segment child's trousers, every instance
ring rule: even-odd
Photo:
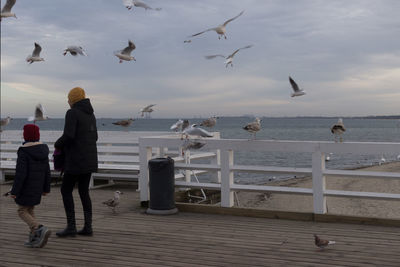
[[[18,205],[18,214],[21,219],[28,225],[31,231],[32,231],[38,227],[39,225],[39,224],[36,220],[36,219],[34,215],[34,206],[24,206]]]

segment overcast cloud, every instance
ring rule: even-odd
[[[75,86],[84,87],[94,107],[97,117],[136,117],[140,108],[149,104],[157,104],[152,117],[179,117],[254,114],[260,116],[301,116],[312,115],[335,116],[390,115],[399,114],[400,82],[400,0],[207,0],[199,1],[177,0],[144,0],[149,6],[162,8],[160,12],[141,9],[126,10],[121,0],[35,0],[18,0],[13,9],[19,19],[5,18],[1,23],[1,116],[29,117],[37,103],[42,103],[50,117],[63,117],[67,107],[67,92]],[[227,39],[218,40],[216,32],[207,32],[194,38],[190,44],[182,43],[190,35],[218,25],[238,14],[243,9],[245,14],[227,25]],[[126,47],[129,38],[137,47],[133,54],[137,60],[120,64],[112,52]],[[238,48],[251,44],[255,46],[235,54],[233,67],[225,68],[222,57],[207,61],[203,56],[213,54],[229,54]],[[88,52],[88,57],[63,56],[62,51],[69,45],[80,45]],[[46,61],[29,64],[24,60],[33,50],[35,41],[43,47],[41,55]],[[307,93],[304,97],[290,98],[291,89],[288,80],[290,74]]]

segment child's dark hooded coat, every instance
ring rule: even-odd
[[[48,154],[49,156],[49,149],[47,145],[39,142],[30,142],[25,144],[18,149],[18,154],[15,177],[12,189],[11,194],[16,196],[15,202],[19,205],[26,206],[32,206],[40,204],[42,193],[50,193],[50,185],[51,179],[49,161]]]

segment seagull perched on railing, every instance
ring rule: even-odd
[[[128,46],[121,50],[114,52],[114,55],[118,57],[120,59],[119,63],[122,63],[124,59],[126,61],[130,61],[132,60],[136,61],[136,60],[132,55],[131,57],[131,53],[136,47],[134,43],[132,41],[128,40]]]
[[[183,124],[183,120],[181,119],[178,120],[178,121],[173,124],[170,128],[172,130],[176,132],[180,130],[181,130],[181,128]]]
[[[65,56],[68,52],[73,56],[77,56],[78,54],[83,56],[87,56],[86,52],[84,50],[81,46],[69,46],[64,50],[63,55]]]
[[[28,61],[30,65],[31,64],[34,62],[43,61],[45,59],[40,57],[40,53],[42,49],[40,45],[36,42],[34,43],[35,47],[31,55],[27,55],[29,56],[26,58],[27,63]]]
[[[187,138],[190,134],[191,136],[208,137],[213,137],[213,135],[207,131],[197,126],[197,124],[192,124],[192,125],[184,130],[183,129],[183,134],[185,134]]]
[[[123,194],[123,193],[117,190],[117,191],[114,192],[114,197],[106,201],[105,201],[101,203],[111,208],[114,214],[116,212],[115,210],[118,205],[119,205],[120,201],[120,195]]]
[[[16,1],[17,0],[7,0],[5,5],[3,7],[0,14],[0,22],[2,18],[9,17],[13,17],[17,18],[15,14],[11,12],[12,7],[15,5]]]
[[[115,122],[112,123],[112,124],[121,126],[126,127],[130,126],[134,120],[135,119],[131,118],[127,120],[122,120]]]
[[[8,125],[12,119],[10,116],[8,116],[5,118],[0,120],[0,132],[2,131],[2,127],[4,127]]]
[[[331,241],[322,239],[320,238],[315,234],[314,235],[315,241],[315,245],[320,248],[323,249],[329,245],[332,245],[336,243],[335,241]]]
[[[243,10],[236,16],[226,21],[221,25],[217,26],[218,27],[208,29],[204,31],[194,34],[188,37],[194,37],[204,33],[208,31],[215,31],[218,35],[218,39],[221,39],[222,35],[225,39],[227,39],[226,34],[226,27],[228,23],[234,20],[240,16],[244,13],[244,10]]]
[[[256,118],[254,122],[249,123],[245,126],[242,128],[247,131],[253,134],[254,138],[252,139],[256,139],[256,132],[260,131],[261,129],[261,120],[258,118]]]
[[[291,97],[294,97],[304,95],[306,94],[304,90],[299,88],[299,87],[295,81],[289,76],[289,80],[291,85],[294,92],[291,95]]]
[[[233,67],[233,58],[237,52],[238,52],[242,49],[247,49],[252,47],[254,45],[249,45],[244,47],[243,47],[236,50],[231,54],[227,56],[221,55],[221,54],[205,56],[206,59],[212,59],[216,57],[219,57],[226,58],[226,61],[224,62],[227,68],[229,64]]]
[[[35,109],[35,113],[34,116],[29,117],[28,120],[29,121],[34,121],[34,124],[37,121],[41,121],[49,119],[49,117],[45,115],[44,114],[44,110],[43,106],[39,103],[39,105],[38,103]]]
[[[214,116],[212,117],[211,117],[205,120],[200,123],[200,126],[203,126],[211,128],[215,126],[217,121],[217,118],[219,117]]]
[[[153,8],[144,3],[144,2],[136,0],[123,0],[123,2],[125,6],[128,10],[131,10],[133,6],[138,7],[144,8],[146,10],[154,10],[159,11],[162,9],[160,8]]]
[[[337,123],[334,124],[331,128],[331,133],[334,134],[334,138],[335,142],[337,142],[337,138],[339,135],[339,141],[342,142],[343,142],[342,135],[346,130],[344,126],[342,118],[339,118]]]

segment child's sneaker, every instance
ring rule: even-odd
[[[29,234],[28,241],[24,243],[24,246],[27,247],[32,247],[32,242],[35,236],[35,233],[34,232],[30,232]]]
[[[35,235],[32,242],[31,243],[33,248],[41,248],[45,246],[47,242],[50,235],[51,235],[51,231],[46,227],[42,225],[40,225],[39,228],[34,231],[34,235]]]

